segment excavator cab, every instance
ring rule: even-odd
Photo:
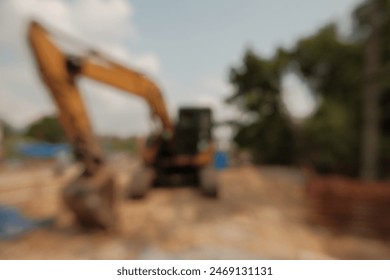
[[[211,109],[207,108],[193,108],[189,107],[187,108],[181,108],[179,111],[179,117],[176,125],[175,134],[176,132],[175,138],[177,154],[180,155],[194,155],[198,153],[206,150],[211,143],[212,139],[212,116]]]
[[[132,183],[129,188],[129,196],[132,198],[142,198],[150,187],[155,186],[192,186],[199,187],[204,195],[212,197],[217,197],[217,188],[216,175],[212,165],[214,152],[213,145],[212,128],[213,124],[212,119],[212,112],[210,108],[184,107],[179,109],[177,121],[174,130],[173,139],[168,139],[160,138],[159,148],[156,154],[155,160],[150,164],[141,166],[134,176]],[[146,147],[146,155],[149,148],[151,151],[156,140],[154,137],[154,141],[148,141],[150,145]]]
[[[179,173],[184,182],[199,187],[204,195],[215,198],[218,194],[218,188],[215,171],[212,165],[213,161],[214,151],[213,145],[214,145],[212,130],[213,126],[212,112],[210,108],[186,107],[179,109],[179,117],[176,124],[175,135],[175,140],[176,156],[193,159],[189,164],[180,164],[180,162],[173,164],[173,170]]]

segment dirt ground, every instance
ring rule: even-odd
[[[84,232],[73,224],[71,215],[62,205],[59,195],[61,188],[79,171],[75,165],[60,176],[54,174],[51,163],[34,164],[24,167],[0,168],[0,204],[19,208],[27,216],[35,218],[55,217],[56,224],[50,228],[34,230],[14,240],[0,240],[0,259],[390,259],[390,245],[388,241],[348,234],[337,234],[323,227],[316,226],[308,222],[311,209],[308,205],[303,186],[303,175],[297,170],[279,167],[257,167],[249,165],[227,169],[219,172],[220,196],[217,200],[203,197],[195,188],[156,188],[151,190],[145,199],[133,201],[124,199],[124,189],[131,179],[132,172],[137,165],[137,161],[122,157],[117,157],[112,160],[115,169],[118,186],[117,210],[119,215],[119,228],[117,233],[93,232]]]

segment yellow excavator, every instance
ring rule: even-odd
[[[143,154],[143,164],[134,175],[131,183],[127,189],[127,196],[131,198],[142,198],[150,187],[155,186],[190,185],[198,186],[205,196],[218,197],[218,187],[215,172],[212,166],[214,147],[212,136],[212,114],[209,108],[188,107],[179,109],[178,121],[174,125],[168,114],[163,97],[157,85],[144,75],[138,72],[121,65],[100,52],[89,50],[88,54],[79,56],[66,54],[56,45],[52,34],[38,22],[32,21],[29,26],[28,33],[28,39],[42,80],[46,85],[58,109],[59,120],[72,147],[77,160],[82,163],[84,170],[80,176],[64,188],[63,193],[64,202],[74,214],[77,220],[82,226],[91,227],[110,228],[115,227],[115,181],[112,172],[106,164],[104,154],[95,137],[81,96],[77,86],[78,77],[86,77],[111,86],[144,99],[150,107],[153,118],[160,123],[160,130],[148,138]]]

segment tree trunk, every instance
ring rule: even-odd
[[[368,18],[370,30],[366,43],[364,56],[365,62],[365,69],[364,73],[365,77],[365,83],[362,100],[363,104],[363,121],[362,148],[362,163],[361,176],[364,181],[372,181],[377,179],[378,167],[379,130],[379,112],[378,105],[379,95],[381,91],[381,85],[379,77],[381,65],[381,31],[380,29],[382,17],[381,0],[371,0],[369,4],[369,11]]]

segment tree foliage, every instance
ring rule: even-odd
[[[339,172],[356,176],[359,170],[360,152],[361,117],[362,57],[362,47],[359,43],[342,41],[338,35],[336,26],[332,24],[323,28],[313,35],[299,41],[291,54],[291,59],[297,62],[299,70],[310,84],[313,91],[319,95],[320,104],[316,113],[305,122],[303,130],[305,153],[304,157],[313,162],[319,171],[330,172]]]
[[[256,162],[277,163],[289,164],[293,161],[294,147],[290,144],[293,140],[293,133],[289,126],[289,121],[283,112],[280,102],[280,72],[284,68],[286,60],[286,55],[281,49],[274,58],[267,60],[256,55],[252,50],[248,50],[244,56],[242,65],[236,68],[232,68],[230,74],[230,80],[236,90],[227,102],[238,104],[243,111],[250,115],[253,120],[248,123],[240,123],[239,128],[234,140],[242,147],[247,149],[252,152],[253,157]]]
[[[26,136],[37,140],[52,143],[57,143],[66,141],[64,132],[58,121],[57,117],[51,116],[46,116],[31,124],[27,129]]]
[[[256,55],[251,49],[246,52],[240,65],[231,69],[230,80],[235,89],[228,102],[236,105],[251,118],[238,124],[237,132],[234,139],[239,146],[250,151],[257,162],[287,164],[303,159],[310,161],[319,171],[343,173],[356,176],[359,172],[362,146],[361,140],[362,122],[362,94],[364,86],[364,44],[368,31],[365,13],[368,5],[364,3],[354,11],[355,28],[354,35],[347,39],[339,36],[336,24],[328,24],[312,35],[300,39],[292,49],[279,49],[273,57],[266,59]],[[298,127],[294,125],[285,113],[280,103],[281,97],[281,80],[286,68],[293,64],[297,74],[304,78],[319,102],[317,111]],[[377,0],[386,2],[382,20],[384,43],[383,52],[384,73],[375,79],[381,79],[383,90],[380,97],[380,164],[383,176],[389,171],[390,159],[390,81],[387,77],[390,72],[390,35],[390,9],[389,1]]]

